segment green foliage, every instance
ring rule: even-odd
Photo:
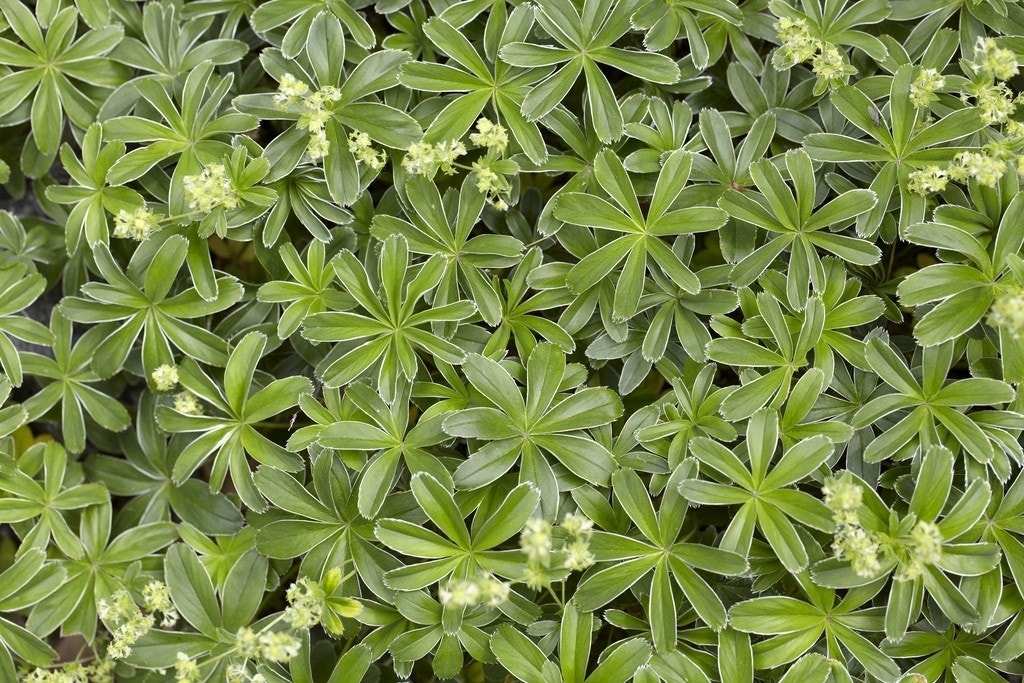
[[[958,683],[1018,680],[1024,671],[1024,170],[1024,9],[1010,1],[756,0],[327,0],[0,0],[0,181],[15,213],[0,210],[0,681],[46,683],[332,683],[457,680],[466,683]]]

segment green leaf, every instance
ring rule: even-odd
[[[463,549],[468,549],[471,544],[469,533],[463,517],[450,492],[444,488],[442,484],[429,474],[420,473],[413,477],[411,489],[418,503],[423,510],[445,535]]]
[[[595,683],[625,683],[633,677],[637,670],[646,665],[650,659],[652,652],[650,644],[641,638],[634,638],[617,644],[611,654],[607,655],[586,680]]]
[[[583,683],[588,666],[592,644],[593,616],[588,613],[581,613],[572,601],[568,601],[565,605],[561,621],[559,642],[560,646],[559,655],[562,678],[565,683]]]
[[[217,628],[223,625],[220,610],[209,574],[192,549],[184,544],[176,544],[167,551],[164,563],[164,572],[175,606],[185,620],[209,638],[217,638]]]
[[[736,630],[726,628],[718,634],[719,649],[718,656],[718,668],[722,680],[739,683],[754,682],[753,656],[749,636]]]
[[[501,624],[490,638],[490,647],[495,656],[502,665],[515,676],[526,683],[557,683],[560,678],[558,669],[531,640],[508,624]]]

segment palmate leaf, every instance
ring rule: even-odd
[[[324,133],[334,153],[324,157],[324,177],[331,199],[343,207],[351,206],[359,197],[364,187],[356,160],[345,141],[350,130],[361,131],[377,142],[388,147],[407,148],[422,137],[422,130],[417,121],[403,111],[378,101],[376,94],[396,84],[399,68],[412,57],[402,50],[383,50],[369,54],[348,73],[344,70],[345,53],[340,19],[328,12],[307,12],[311,25],[299,59],[293,61],[277,50],[266,50],[260,57],[265,70],[279,82],[288,75],[299,78],[315,90],[335,88],[338,98],[325,104],[330,115],[324,123]],[[295,124],[270,143],[264,153],[273,168],[267,180],[280,181],[297,168],[310,141],[308,125],[299,125],[300,113],[294,108],[282,111],[270,94],[246,93],[234,99],[233,104],[239,110],[266,118],[296,120]],[[355,14],[342,1],[335,6]]]
[[[811,134],[806,139],[807,153],[816,160],[839,162],[866,161],[883,164],[868,188],[877,195],[878,203],[858,217],[857,233],[864,236],[875,236],[890,199],[896,194],[901,202],[896,224],[901,232],[911,225],[923,221],[925,212],[924,198],[906,188],[910,171],[936,162],[949,161],[963,148],[949,145],[982,129],[986,123],[969,108],[953,111],[935,124],[920,129],[916,124],[921,111],[915,107],[906,107],[916,69],[908,64],[900,68],[892,80],[889,96],[890,117],[888,121],[874,121],[870,113],[877,110],[871,99],[854,85],[839,87],[832,95],[832,103],[854,126],[875,140],[871,142],[831,133]]]
[[[564,352],[550,343],[537,344],[526,363],[526,396],[505,368],[484,356],[469,356],[465,364],[466,377],[484,399],[480,405],[457,413],[444,420],[443,428],[450,435],[486,442],[456,469],[454,476],[456,487],[473,490],[488,485],[503,475],[518,463],[520,480],[540,487],[544,516],[553,516],[558,484],[548,455],[582,480],[600,484],[607,481],[614,463],[612,454],[586,437],[584,431],[610,423],[623,413],[621,401],[610,389],[588,388],[559,397],[569,377]]]
[[[416,269],[410,269],[408,240],[398,233],[385,239],[378,264],[377,277],[383,291],[383,297],[378,297],[368,273],[351,252],[344,252],[332,263],[339,281],[356,300],[365,313],[332,312],[318,313],[304,320],[302,336],[313,342],[357,342],[346,347],[321,370],[324,383],[329,386],[340,386],[351,382],[376,367],[378,390],[386,397],[394,396],[400,376],[412,381],[420,366],[418,351],[444,362],[458,364],[464,360],[465,352],[454,344],[423,329],[435,323],[458,322],[470,317],[477,309],[471,300],[458,300],[437,308],[416,311],[418,301],[440,283],[448,261],[442,254],[435,254]]]
[[[145,558],[156,555],[178,537],[176,525],[164,522],[143,525],[124,531],[112,539],[112,508],[107,503],[84,508],[77,533],[85,552],[80,559],[63,559],[58,564],[66,572],[66,580],[53,592],[39,602],[31,609],[26,626],[31,632],[48,634],[59,628],[64,634],[81,633],[86,639],[92,639],[97,629],[97,609],[101,600],[107,600],[118,590],[124,587],[126,576],[133,564]]]
[[[537,4],[536,20],[561,47],[556,47],[525,42],[514,42],[504,45],[499,53],[503,61],[518,67],[541,69],[560,63],[559,68],[533,88],[522,102],[522,112],[528,121],[536,121],[552,111],[567,94],[581,74],[585,77],[588,97],[589,113],[599,139],[606,143],[618,140],[623,134],[623,118],[610,84],[597,64],[603,64],[650,82],[672,84],[680,78],[679,67],[664,55],[618,48],[611,45],[630,28],[630,13],[634,3],[611,4],[595,0],[585,1],[582,11],[562,0],[551,0]]]
[[[476,189],[473,176],[467,175],[460,190],[455,211],[451,208],[452,202],[443,199],[433,182],[422,176],[411,177],[407,182],[405,195],[412,223],[387,215],[375,215],[371,233],[383,241],[390,235],[402,235],[408,240],[410,252],[431,256],[441,254],[447,257],[444,272],[431,297],[431,306],[440,307],[456,302],[464,297],[475,302],[482,318],[488,325],[498,325],[502,320],[501,299],[488,278],[488,270],[512,267],[521,256],[523,245],[515,238],[507,235],[485,234],[471,235],[485,206],[485,195]],[[448,336],[454,334],[456,325],[450,323],[439,328]]]
[[[75,343],[71,322],[56,308],[51,315],[50,329],[54,340],[52,358],[34,353],[22,354],[23,369],[28,373],[46,380],[46,386],[23,404],[30,420],[37,420],[59,404],[61,429],[65,445],[71,453],[81,453],[86,447],[86,414],[104,429],[116,432],[126,429],[131,422],[131,415],[120,401],[92,385],[101,381],[101,377],[91,369],[91,363],[101,339],[102,330],[94,327],[84,334]]]
[[[404,555],[426,559],[426,562],[409,564],[389,572],[384,578],[385,584],[392,589],[402,591],[418,590],[451,576],[472,576],[484,572],[514,579],[515,564],[508,551],[498,550],[498,546],[520,531],[537,508],[540,498],[540,489],[529,483],[521,484],[507,492],[500,504],[487,515],[482,523],[475,519],[471,531],[452,493],[446,487],[428,474],[419,473],[412,478],[411,489],[416,502],[440,533],[436,533],[399,519],[381,519],[375,529],[376,537],[386,546]]]
[[[830,252],[850,262],[866,266],[876,263],[882,254],[878,248],[865,240],[835,234],[829,230],[847,226],[857,217],[869,211],[878,200],[872,191],[859,189],[847,191],[824,205],[816,206],[815,182],[810,158],[802,149],[786,153],[785,164],[794,185],[791,191],[779,170],[769,159],[762,159],[751,166],[750,173],[760,193],[756,195],[731,190],[718,199],[718,205],[734,219],[755,225],[773,234],[769,241],[748,255],[734,267],[732,275],[734,285],[745,286],[757,279],[783,251],[789,250],[790,256],[787,283],[787,293],[790,305],[797,306],[806,299],[809,285],[820,292],[825,281],[819,250]]]
[[[230,307],[241,298],[243,291],[238,280],[225,276],[216,281],[216,297],[206,301],[195,288],[172,294],[171,288],[188,255],[188,241],[179,235],[171,235],[161,243],[154,240],[138,251],[125,269],[114,260],[106,244],[96,244],[93,257],[106,282],[85,284],[82,288],[83,297],[65,297],[60,308],[74,322],[107,324],[99,328],[108,334],[98,345],[91,367],[102,377],[109,377],[121,368],[141,336],[142,342],[142,361],[146,376],[152,381],[152,374],[160,365],[173,365],[172,346],[199,361],[222,366],[228,359],[224,341],[218,336],[187,320],[208,316]]]
[[[1021,111],[1014,94],[1024,53],[1024,9],[1011,2],[608,0],[181,0],[167,4],[93,0],[0,0],[0,179],[8,212],[0,220],[0,679],[130,678],[342,683],[369,678],[564,683],[833,683],[997,680],[1024,676],[1024,487],[1023,483],[1024,286]]]
[[[143,199],[135,190],[125,187],[111,187],[107,180],[113,166],[126,152],[126,145],[120,141],[114,141],[103,144],[103,129],[100,123],[91,124],[83,137],[81,160],[76,157],[70,145],[62,145],[60,151],[61,162],[75,184],[69,186],[51,185],[46,190],[47,199],[63,205],[73,205],[65,227],[65,243],[69,254],[77,251],[83,239],[89,246],[109,242],[109,214],[116,215],[122,210],[130,212],[143,203]]]
[[[212,491],[220,491],[229,472],[233,483],[246,505],[261,512],[266,506],[255,485],[247,458],[251,457],[262,464],[286,471],[297,471],[302,467],[301,460],[258,430],[257,425],[297,405],[300,396],[313,390],[308,378],[294,376],[276,380],[253,393],[253,377],[268,340],[261,333],[250,333],[243,338],[229,356],[224,372],[223,384],[217,383],[191,360],[180,366],[180,379],[182,386],[223,414],[219,416],[194,415],[162,405],[157,409],[157,420],[162,428],[173,433],[195,433],[199,435],[179,454],[172,473],[173,480],[180,485],[212,455],[214,461],[210,485]]]
[[[83,91],[83,86],[111,87],[127,80],[127,69],[105,57],[123,38],[124,28],[118,23],[87,31],[75,40],[79,14],[75,7],[66,7],[45,28],[39,24],[39,17],[17,0],[9,0],[3,4],[2,9],[7,24],[15,34],[18,43],[7,40],[0,62],[19,68],[0,78],[0,92],[3,96],[0,114],[8,114],[25,101],[31,99],[32,140],[40,156],[51,162],[56,154],[67,118],[83,129],[95,121],[98,107],[96,102]]]
[[[313,474],[309,489],[290,474],[270,468],[260,469],[255,476],[257,486],[274,508],[256,519],[256,548],[265,556],[278,559],[302,558],[303,570],[310,575],[322,576],[332,567],[355,566],[359,582],[346,583],[355,589],[360,583],[381,599],[389,601],[395,592],[382,581],[385,572],[402,566],[401,562],[378,545],[374,535],[374,520],[362,517],[356,505],[356,488],[348,471],[329,451],[315,458],[312,467]],[[380,516],[393,516],[420,522],[425,518],[408,492],[389,496],[381,509]]]
[[[1012,257],[1019,252],[1024,241],[1024,232],[1021,228],[1024,200],[1017,194],[1004,208],[995,239],[986,249],[969,231],[972,224],[951,218],[950,224],[936,223],[917,224],[907,229],[908,239],[920,244],[961,254],[966,263],[939,263],[917,271],[900,283],[898,294],[905,305],[920,306],[927,303],[938,302],[922,315],[915,328],[915,334],[922,346],[930,346],[957,338],[976,326],[987,313],[1001,287],[1018,278],[1011,270]],[[1008,348],[1006,352],[1008,359],[1013,350]]]
[[[41,600],[58,588],[65,577],[65,573],[54,563],[47,563],[44,552],[38,549],[27,549],[13,564],[0,575],[3,589],[0,593],[0,610],[7,612],[27,607]],[[37,666],[45,666],[57,656],[55,651],[38,636],[19,624],[0,618],[0,640],[3,644],[0,654],[0,673],[15,680],[17,675],[12,655]]]
[[[692,461],[678,467],[669,480],[669,488],[657,514],[641,479],[632,470],[622,469],[613,475],[612,489],[623,508],[640,533],[641,540],[621,535],[603,534],[594,539],[595,555],[599,562],[612,562],[589,572],[581,582],[574,600],[582,610],[591,611],[608,603],[653,570],[652,586],[648,611],[655,649],[660,652],[672,650],[676,643],[677,598],[673,583],[681,589],[685,599],[708,626],[717,631],[726,626],[726,609],[707,582],[695,569],[736,576],[747,569],[744,557],[729,551],[694,545],[677,540],[687,512],[687,501],[675,488],[696,470]]]
[[[722,545],[724,549],[748,555],[755,525],[760,530],[785,568],[792,573],[798,573],[808,566],[809,556],[793,522],[831,532],[835,526],[823,505],[812,497],[789,488],[793,483],[802,479],[822,465],[832,450],[832,443],[824,436],[811,437],[786,450],[781,459],[770,468],[779,437],[778,414],[770,410],[760,410],[751,417],[747,427],[746,451],[749,455],[749,464],[743,463],[736,454],[710,439],[699,437],[690,442],[694,457],[714,474],[710,481],[689,477],[679,483],[680,492],[689,500],[706,505],[740,505],[724,535]]]
[[[891,456],[919,436],[924,446],[940,442],[934,436],[941,430],[951,435],[958,447],[980,462],[988,464],[996,473],[1008,471],[1009,464],[1003,451],[995,448],[988,434],[960,410],[967,406],[1013,400],[1013,391],[1007,383],[987,378],[967,378],[946,384],[946,374],[954,359],[954,346],[952,342],[928,348],[923,352],[921,370],[923,382],[919,381],[896,352],[879,337],[869,339],[865,354],[868,364],[895,392],[872,400],[853,416],[853,427],[859,428],[869,425],[888,415],[899,412],[902,417],[896,426],[874,441],[865,451],[865,459],[878,460]]]
[[[881,584],[877,582],[856,590],[839,602],[834,591],[816,590],[810,593],[810,603],[794,597],[776,596],[754,598],[735,605],[730,609],[730,621],[732,628],[745,632],[774,636],[756,644],[753,649],[754,661],[756,668],[772,668],[794,661],[824,634],[830,643],[840,643],[847,648],[866,670],[880,679],[895,679],[899,673],[899,666],[866,638],[856,632],[877,630],[882,619],[881,609],[864,606],[879,589]],[[800,583],[806,586],[810,579],[805,572]]]
[[[604,244],[573,267],[565,280],[571,291],[582,293],[598,284],[622,263],[622,270],[616,281],[614,317],[623,321],[630,319],[637,311],[648,267],[658,267],[676,284],[691,295],[700,291],[700,280],[660,238],[710,231],[720,227],[726,220],[725,212],[712,208],[693,208],[671,209],[689,177],[691,162],[689,153],[677,152],[668,157],[659,176],[646,218],[642,215],[634,187],[622,163],[614,153],[607,150],[599,155],[595,167],[595,177],[617,206],[590,194],[572,192],[561,194],[554,211],[555,217],[568,223],[623,234]]]
[[[526,119],[520,111],[523,100],[530,92],[530,86],[548,75],[551,69],[537,68],[524,69],[509,65],[506,61],[488,59],[477,52],[477,48],[442,16],[427,22],[423,27],[424,34],[437,48],[452,58],[448,64],[410,62],[403,65],[399,80],[403,85],[425,92],[465,92],[445,107],[426,130],[425,140],[438,141],[461,138],[474,123],[489,102],[522,150],[534,163],[543,163],[548,155],[537,123]],[[519,6],[509,14],[500,38],[502,45],[527,39],[534,22],[534,12],[528,5]]]

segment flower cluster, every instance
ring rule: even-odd
[[[127,657],[131,654],[133,645],[154,626],[155,620],[152,615],[143,614],[126,590],[118,590],[107,600],[101,600],[98,604],[98,615],[107,624],[111,631],[112,639],[107,648],[107,658],[114,660],[119,660]]]
[[[831,83],[842,84],[850,72],[844,53],[833,44],[821,41],[819,45],[819,52],[811,58],[812,71],[822,80]]]
[[[938,100],[938,96],[935,93],[945,87],[946,81],[945,77],[935,69],[929,68],[924,68],[919,71],[910,87],[910,100],[913,106],[919,109],[925,109]]]
[[[509,141],[506,129],[502,126],[493,122],[483,116],[477,122],[475,127],[478,132],[470,134],[469,138],[471,143],[479,147],[485,147],[500,154],[506,149]]]
[[[560,544],[556,552],[554,544],[556,537],[554,527],[548,522],[539,518],[532,518],[525,526],[520,537],[520,547],[526,555],[527,561],[523,580],[531,589],[538,589],[550,584],[555,575],[552,571],[552,557],[558,557],[561,563],[560,570],[581,571],[594,563],[596,559],[590,550],[590,541],[593,531],[593,521],[579,513],[567,513],[559,527],[558,539]]]
[[[287,663],[299,654],[301,647],[301,641],[293,634],[286,631],[273,631],[267,630],[260,634],[258,640],[260,657],[267,661],[279,663]]]
[[[239,201],[238,195],[229,177],[223,164],[212,164],[205,167],[200,174],[185,176],[183,180],[186,200],[190,209],[207,214],[218,208],[229,210],[237,208]]]
[[[444,605],[451,605],[457,607],[471,607],[483,604],[492,607],[496,607],[508,599],[511,589],[511,584],[499,580],[491,574],[481,574],[471,579],[455,579],[448,582],[447,586],[439,589],[439,601]]]
[[[806,19],[782,17],[774,25],[781,44],[773,59],[776,68],[783,69],[809,61],[812,69],[818,80],[816,90],[843,84],[856,70],[850,65],[844,52],[835,45],[814,36]]]
[[[972,178],[981,185],[994,188],[1008,169],[1008,165],[1005,160],[995,155],[982,152],[975,152],[965,151],[957,154],[952,164],[948,167],[947,172],[950,178],[958,182],[965,182]]]
[[[476,132],[469,134],[471,144],[487,149],[486,154],[467,167],[476,179],[476,187],[493,207],[500,211],[507,210],[511,186],[505,174],[518,172],[518,165],[511,161],[498,159],[508,146],[509,139],[507,129],[482,116],[476,123]],[[448,175],[454,174],[457,168],[467,168],[457,163],[458,158],[467,154],[467,148],[461,141],[451,140],[432,143],[421,141],[412,145],[403,159],[402,166],[408,174],[433,177],[439,170]]]
[[[881,567],[879,559],[880,549],[880,544],[874,535],[859,526],[847,525],[841,525],[836,532],[833,548],[837,558],[851,563],[851,568],[858,576],[871,577],[875,576]]]
[[[993,327],[1005,330],[1013,339],[1018,340],[1024,339],[1024,288],[1015,287],[996,298],[989,312],[987,322]]]
[[[348,135],[348,146],[349,150],[353,155],[357,162],[362,164],[374,170],[380,170],[384,165],[387,159],[386,153],[382,151],[379,152],[373,148],[369,135],[364,132],[354,131]]]
[[[327,139],[325,127],[332,113],[328,108],[328,104],[340,100],[341,94],[339,90],[332,86],[327,86],[303,99],[300,115],[297,124],[298,128],[308,130],[310,134],[310,140],[307,146],[306,153],[314,161],[321,159],[329,154],[329,143]]]
[[[978,37],[975,47],[975,58],[971,65],[983,75],[996,80],[1008,80],[1018,73],[1018,62],[1014,51],[999,46],[994,38]]]
[[[849,473],[845,472],[838,477],[828,479],[822,489],[824,496],[824,503],[832,511],[834,522],[838,525],[859,525],[859,510],[862,506],[863,496],[863,491],[860,485],[855,482]]]
[[[236,634],[235,650],[246,660],[258,658],[273,662],[286,663],[298,654],[301,647],[301,641],[293,634],[287,631],[274,631],[268,628],[258,632],[249,627],[241,627]]]
[[[820,41],[812,36],[806,19],[800,18],[794,19],[783,17],[776,22],[775,27],[781,45],[779,49],[780,59],[790,64],[796,64],[804,62],[812,58],[818,50]]]
[[[1011,161],[1020,170],[1024,170],[1024,157],[1009,150],[1006,143],[993,143],[978,151],[966,151],[957,153],[951,163],[944,168],[937,165],[930,165],[912,172],[908,176],[907,190],[923,196],[945,190],[949,181],[964,183],[973,180],[979,184],[988,187],[995,187],[1010,167]]]
[[[152,614],[162,614],[161,626],[168,629],[177,622],[179,615],[171,600],[169,587],[161,581],[154,580],[149,582],[142,590],[143,606]]]
[[[509,141],[507,130],[502,126],[482,117],[477,122],[475,127],[477,132],[470,134],[469,139],[472,144],[486,149],[486,155],[471,163],[471,172],[475,178],[477,189],[485,195],[487,201],[497,210],[504,211],[508,209],[512,186],[505,174],[518,172],[518,166],[512,161],[499,159],[506,149]]]
[[[916,193],[922,196],[927,196],[928,194],[941,192],[945,190],[949,181],[949,174],[947,170],[935,165],[931,165],[921,169],[910,173],[908,177],[908,190]]]
[[[163,392],[172,390],[177,384],[179,380],[178,372],[175,366],[166,364],[162,364],[151,373],[151,377],[156,390]]]
[[[859,513],[863,498],[863,490],[848,471],[838,476],[828,479],[823,487],[824,503],[832,512],[836,527],[832,549],[838,559],[850,562],[854,572],[860,576],[869,577],[874,576],[881,568],[879,558],[880,544],[875,535],[861,527]]]
[[[362,610],[362,604],[354,599],[333,595],[341,588],[344,581],[340,568],[334,567],[325,574],[322,583],[308,577],[301,577],[287,589],[285,595],[288,606],[278,617],[258,630],[251,627],[240,627],[235,634],[234,647],[223,655],[233,658],[226,675],[227,683],[265,683],[262,675],[250,672],[250,664],[260,661],[286,664],[299,654],[301,647],[299,632],[321,624],[332,635],[341,635],[340,617],[356,617]],[[185,653],[178,652],[175,668],[178,682],[189,683],[201,680],[200,671],[205,662],[192,659]],[[154,590],[154,595],[160,596],[160,590]]]
[[[421,141],[412,145],[403,159],[402,164],[406,172],[412,175],[421,175],[432,177],[439,170],[448,175],[454,174],[456,160],[467,153],[467,149],[462,142],[455,140],[432,143]]]
[[[341,91],[335,86],[326,86],[314,92],[306,83],[291,74],[284,74],[279,82],[278,92],[274,96],[275,105],[282,111],[293,109],[298,112],[297,128],[309,131],[310,137],[305,153],[314,161],[320,160],[329,154],[329,144],[326,134],[326,124],[332,114],[328,104],[341,100]]]
[[[114,216],[114,225],[113,236],[117,238],[123,238],[141,242],[149,237],[159,226],[159,217],[151,210],[143,206],[129,212],[123,209]]]
[[[552,552],[552,525],[544,519],[531,517],[520,534],[520,546],[527,559],[527,573],[525,579],[528,586],[534,588],[546,585],[547,581],[544,572],[550,565],[550,556]]]
[[[284,614],[284,619],[296,629],[309,628],[320,623],[324,607],[325,593],[317,582],[307,577],[301,577],[298,581],[291,585],[286,592],[286,598],[289,605]]]
[[[57,669],[49,669],[37,668],[23,675],[20,680],[24,683],[114,683],[114,675],[115,661],[108,659],[97,659],[90,663],[73,662]]]
[[[502,196],[509,193],[511,189],[510,184],[504,176],[494,171],[486,159],[472,162],[471,168],[477,180],[476,186],[478,190],[486,195],[487,201],[499,211],[507,210],[508,204]]]
[[[1008,122],[1011,115],[1015,112],[1017,105],[1017,100],[1012,92],[1004,82],[988,85],[974,89],[975,104],[979,109],[980,116],[987,125],[994,125]]]
[[[261,673],[250,673],[248,669],[245,665],[230,665],[226,672],[226,677],[227,683],[267,683],[266,679]]]
[[[179,412],[188,415],[203,415],[202,405],[197,397],[191,391],[182,391],[175,395],[173,401],[173,408]]]
[[[201,673],[198,663],[183,652],[176,652],[176,660],[174,668],[175,672],[175,681],[179,683],[196,683],[201,680]]]
[[[908,548],[910,560],[902,563],[899,570],[895,576],[896,580],[906,581],[915,579],[923,573],[925,566],[934,564],[940,560],[942,554],[943,536],[937,524],[931,522],[919,521],[911,531]]]
[[[286,72],[279,81],[278,91],[273,97],[276,106],[283,111],[296,104],[304,97],[310,93],[310,89],[308,85],[291,74]]]
[[[560,528],[568,535],[563,548],[566,555],[563,567],[572,571],[582,571],[595,562],[595,557],[590,551],[590,542],[593,531],[593,521],[581,514],[566,514]]]

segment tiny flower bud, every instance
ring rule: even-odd
[[[486,147],[500,153],[504,151],[508,143],[508,137],[506,129],[502,126],[482,117],[477,121],[476,128],[478,132],[470,135],[470,141],[475,145],[482,147]]]
[[[1024,288],[1018,287],[1006,292],[996,298],[990,310],[988,318],[988,324],[994,327],[1006,330],[1010,337],[1016,340],[1024,339]]]
[[[942,192],[947,186],[949,179],[949,173],[945,170],[937,166],[932,165],[920,170],[911,172],[908,176],[908,180],[907,189],[922,196],[926,196],[932,193]]]
[[[185,683],[197,683],[200,679],[200,672],[198,664],[186,654],[182,652],[176,653],[175,672],[175,681]]]
[[[1008,80],[1018,73],[1018,65],[1016,55],[1012,50],[999,47],[995,39],[979,37],[975,47],[975,61],[971,64],[982,73],[997,80]]]
[[[179,380],[177,368],[173,365],[163,364],[152,372],[151,376],[155,387],[158,391],[170,391],[176,386]]]
[[[936,69],[924,68],[917,75],[911,85],[910,90],[910,100],[914,107],[921,109],[927,108],[934,102],[938,100],[936,92],[945,86],[945,78]]]
[[[149,237],[158,227],[158,217],[149,209],[144,206],[131,212],[121,209],[114,217],[114,224],[113,237],[131,239],[135,241],[142,241]]]
[[[223,164],[210,164],[200,174],[185,176],[183,180],[186,198],[189,208],[204,213],[209,213],[219,207],[230,210],[238,206],[238,195],[230,179],[226,174],[226,170]]]
[[[259,638],[259,653],[262,658],[269,661],[281,663],[288,663],[293,658],[298,655],[301,648],[301,643],[298,638],[289,633],[283,631],[271,632],[260,633]]]
[[[173,405],[174,409],[179,412],[188,415],[202,415],[203,411],[202,406],[197,397],[189,391],[184,391],[175,395]]]
[[[832,477],[828,479],[822,489],[825,495],[824,502],[827,507],[833,511],[833,518],[837,524],[858,524],[858,511],[862,504],[863,491],[848,472],[845,472],[838,477]]]
[[[776,22],[775,26],[781,45],[778,51],[780,59],[788,64],[797,64],[811,59],[817,50],[819,41],[812,37],[807,21],[803,18],[793,19],[783,17]]]

